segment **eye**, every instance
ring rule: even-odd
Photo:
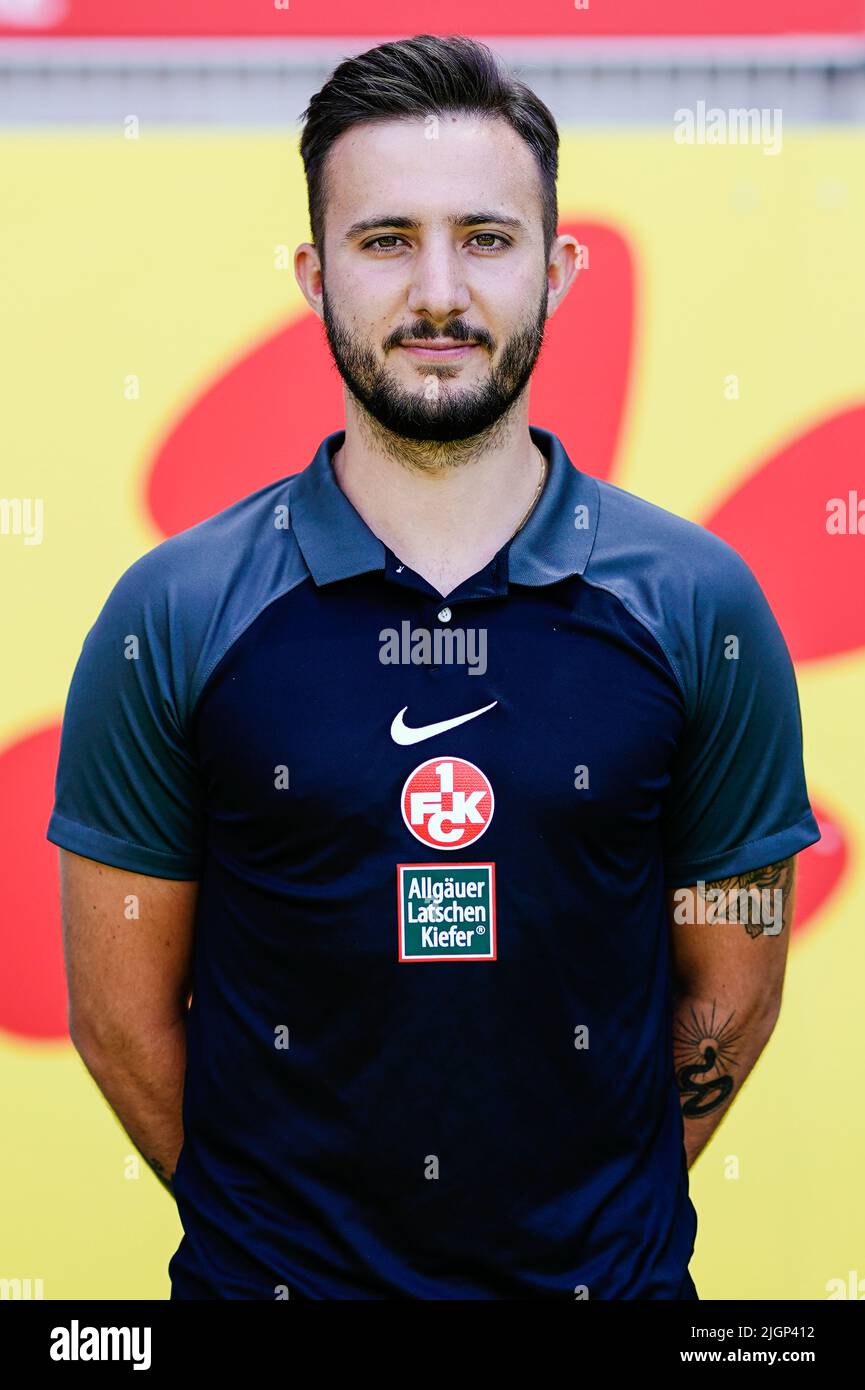
[[[394,249],[394,246],[379,247],[378,243],[385,242],[389,242],[394,243],[403,240],[393,234],[384,234],[369,242],[363,244],[363,249],[374,249],[376,254],[382,254],[387,251]]]
[[[495,252],[509,245],[507,239],[500,234],[489,232],[482,232],[475,235],[471,240],[476,240],[481,237],[494,239],[502,244],[502,246],[479,246],[478,249],[487,252],[491,251]]]

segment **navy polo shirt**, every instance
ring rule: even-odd
[[[535,1298],[668,1299],[683,1295],[695,1234],[671,1041],[672,980],[665,889],[730,876],[792,855],[820,838],[806,791],[797,687],[785,642],[751,570],[730,546],[701,527],[575,468],[552,432],[530,430],[551,464],[545,489],[527,524],[484,568],[444,598],[373,535],[337,484],[331,461],[345,434],[327,436],[310,464],[153,548],[121,575],[84,642],[67,699],[49,840],[83,856],[156,877],[199,880],[183,1112],[184,1142],[173,1185],[185,1234],[169,1265],[173,1298]]]

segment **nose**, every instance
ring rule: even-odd
[[[440,324],[466,313],[472,301],[466,281],[464,265],[449,236],[439,238],[431,237],[415,254],[412,265],[412,278],[407,301],[409,310],[417,317],[425,316]]]

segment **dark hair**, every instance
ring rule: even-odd
[[[340,64],[300,117],[305,123],[300,145],[307,181],[312,239],[324,264],[324,217],[327,194],[324,164],[330,147],[345,130],[360,122],[461,111],[471,115],[504,118],[531,148],[539,169],[542,197],[544,247],[547,258],[557,230],[558,129],[551,112],[526,84],[513,75],[487,46],[464,36],[443,37],[425,34],[377,46]]]

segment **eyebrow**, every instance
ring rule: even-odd
[[[453,214],[447,220],[449,226],[459,229],[466,229],[473,226],[492,223],[517,231],[525,230],[523,222],[516,218],[493,211],[479,211],[463,214]],[[420,229],[421,224],[414,220],[403,216],[391,215],[382,215],[378,217],[365,219],[352,224],[345,233],[344,242],[353,240],[367,232],[385,227],[409,231],[415,231]]]

